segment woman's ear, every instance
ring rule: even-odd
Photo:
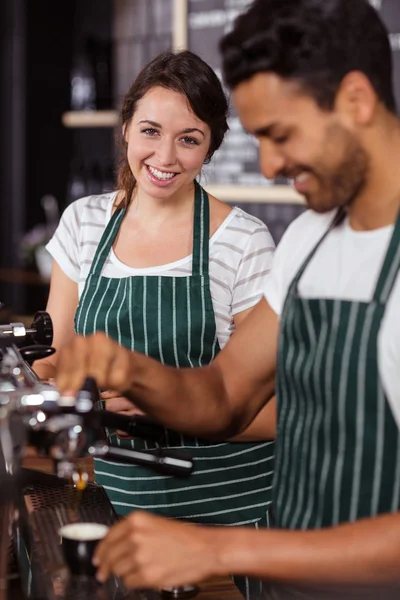
[[[127,123],[126,123],[122,125],[122,137],[125,143],[127,143],[127,134],[128,128]]]
[[[210,161],[214,153],[214,152],[210,150],[207,154],[204,160],[204,164],[208,164]]]

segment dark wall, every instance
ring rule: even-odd
[[[60,116],[70,108],[70,76],[72,63],[81,38],[91,35],[111,41],[112,21],[112,0],[38,0],[0,0],[0,163],[1,167],[0,204],[0,301],[6,302],[15,312],[31,313],[45,306],[48,289],[46,285],[14,283],[1,272],[2,268],[27,268],[22,262],[19,251],[20,240],[24,233],[35,225],[45,221],[40,199],[47,194],[55,195],[61,211],[66,203],[68,181],[72,163],[76,154],[108,156],[112,155],[113,138],[110,131],[74,131],[63,127]]]
[[[62,1],[42,0],[33,3],[28,0],[25,2],[26,12],[26,225],[28,229],[33,225],[43,220],[43,213],[39,202],[44,194],[52,194],[57,198],[63,197],[68,175],[68,170],[72,149],[72,133],[62,126],[61,114],[69,108],[69,75],[71,67],[74,32],[75,10],[75,1]]]
[[[0,5],[0,173],[0,267],[14,267],[18,262],[15,249],[24,226],[25,187],[24,168],[24,157],[25,133],[24,128],[25,116],[25,21],[24,0],[1,0]],[[12,305],[16,304],[20,298],[18,287],[13,285],[5,286],[0,280],[0,300]]]

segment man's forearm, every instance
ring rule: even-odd
[[[200,368],[169,368],[152,359],[135,352],[131,357],[134,381],[124,393],[129,398],[141,409],[150,416],[154,416],[167,427],[178,430],[185,434],[209,437],[215,434],[220,439],[224,439],[238,432],[242,428],[238,416],[234,414],[230,404],[228,394],[218,368],[214,365]]]
[[[400,513],[361,520],[355,523],[342,525],[332,528],[312,531],[252,530],[241,528],[234,528],[228,531],[221,529],[210,532],[215,544],[220,574],[232,573],[251,576],[280,583],[316,586],[348,584],[400,584]]]

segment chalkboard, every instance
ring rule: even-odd
[[[286,181],[266,181],[259,171],[257,147],[255,141],[243,131],[237,116],[232,107],[229,121],[230,129],[221,147],[214,156],[210,164],[204,169],[204,176],[207,184],[229,186],[252,186],[262,186],[265,191],[266,184],[286,184]],[[219,40],[231,27],[234,20],[239,13],[244,11],[252,0],[188,0],[188,45],[189,49],[201,56],[215,71],[221,78],[221,60],[218,48]],[[390,33],[390,40],[394,56],[395,89],[398,104],[400,108],[400,0],[370,0],[371,4],[379,11]],[[277,195],[282,194],[282,186],[280,191]],[[260,198],[258,192],[255,197]],[[271,188],[270,193],[274,194]]]
[[[237,15],[245,10],[250,3],[250,0],[188,0],[188,48],[199,55],[216,71],[217,75],[221,78],[221,61],[218,49],[219,40],[230,28]],[[215,154],[211,162],[204,170],[204,176],[208,184],[232,185],[237,184],[248,186],[257,185],[265,185],[265,179],[260,173],[258,163],[258,154],[255,140],[245,133],[241,126],[237,116],[232,107],[229,122],[230,130],[227,134],[222,146]]]

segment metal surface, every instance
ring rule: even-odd
[[[193,598],[199,594],[200,590],[197,586],[193,585],[188,585],[186,586],[169,588],[165,588],[161,590],[161,595],[163,599],[172,599],[181,600],[186,599]]]
[[[58,531],[61,526],[68,523],[89,521],[111,525],[116,522],[117,517],[102,487],[90,483],[79,497],[68,481],[55,476],[27,469],[21,469],[21,485],[22,493],[20,512],[20,529],[16,538],[16,544],[19,557],[22,582],[27,598],[53,600],[157,600],[161,597],[153,591],[127,591],[117,579],[111,579],[104,585],[99,585],[93,577],[71,577],[63,559]]]
[[[144,464],[149,468],[168,475],[188,476],[194,467],[191,458],[167,449],[157,448],[148,452],[109,448],[103,440],[103,425],[109,426],[106,413],[96,410],[98,391],[94,381],[88,380],[75,397],[63,397],[55,387],[41,382],[22,356],[23,349],[16,347],[15,338],[24,337],[26,330],[12,324],[0,327],[0,486],[0,600],[6,600],[9,571],[9,539],[13,529],[25,596],[29,598],[57,600],[77,598],[77,582],[69,576],[60,552],[59,527],[70,522],[94,521],[110,525],[117,519],[102,487],[92,485],[85,489],[88,473],[82,473],[78,463],[83,456],[100,454],[135,464]],[[105,600],[109,598],[160,598],[152,593],[129,593],[114,581],[101,586],[90,580],[80,583],[84,591],[81,597]],[[42,454],[53,459],[58,477],[38,472],[28,474],[20,469],[27,442]],[[139,422],[118,423],[118,428],[124,429],[124,425],[137,436],[160,437],[160,425],[149,422],[147,418],[138,416]],[[115,415],[108,413],[109,418],[115,419]]]

